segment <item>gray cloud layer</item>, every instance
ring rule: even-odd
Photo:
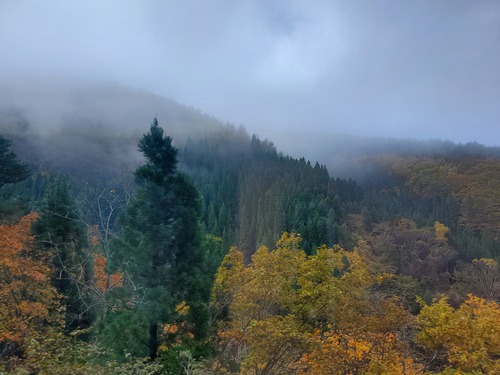
[[[194,106],[223,120],[246,125],[249,130],[274,140],[280,145],[279,137],[327,134],[335,132],[402,137],[451,139],[458,142],[477,141],[490,145],[500,145],[500,1],[449,1],[352,0],[273,1],[259,0],[170,1],[150,0],[97,0],[75,1],[58,0],[32,1],[0,0],[0,77],[25,81],[47,77],[56,80],[104,80],[117,82],[170,97],[184,104]]]

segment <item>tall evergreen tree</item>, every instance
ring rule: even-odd
[[[16,155],[10,149],[12,142],[0,135],[0,188],[6,184],[18,182],[23,180],[27,178],[30,174],[29,167],[25,164],[18,161]]]
[[[25,164],[19,161],[14,153],[10,151],[11,141],[5,138],[0,135],[0,223],[9,223],[12,219],[15,223],[23,216],[29,212],[30,191],[29,187],[29,181],[25,184],[17,184],[27,179],[30,174],[30,168]]]
[[[183,174],[176,172],[177,151],[172,145],[172,139],[164,135],[155,118],[149,132],[139,141],[139,150],[146,156],[147,163],[136,170],[135,175],[141,187],[119,220],[121,231],[112,248],[110,268],[124,273],[129,287],[132,292],[132,300],[135,312],[147,322],[147,332],[143,332],[147,343],[149,357],[153,359],[157,356],[159,324],[176,321],[176,306],[183,301],[189,305],[195,336],[202,337],[207,332],[206,325],[207,318],[204,302],[208,300],[210,292],[210,280],[204,271],[205,259],[201,244],[200,227],[201,204],[198,193],[193,184]]]
[[[90,257],[83,252],[86,245],[86,233],[77,215],[71,195],[69,181],[65,178],[55,178],[49,182],[45,190],[44,204],[42,208],[40,217],[33,225],[33,230],[38,245],[51,253],[54,272],[52,280],[55,287],[64,297],[66,308],[66,330],[89,327],[93,320],[90,300],[84,287],[91,278],[91,266]]]

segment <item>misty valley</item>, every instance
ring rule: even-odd
[[[4,97],[0,109],[0,374],[241,374],[249,375],[422,374],[500,374],[500,148],[473,143],[336,135],[295,139],[286,134],[274,141],[291,150],[305,150],[305,155],[285,153],[271,141],[171,100],[116,85],[80,88],[70,93],[53,90],[42,98]]]

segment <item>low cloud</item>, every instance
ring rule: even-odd
[[[278,147],[291,148],[297,134],[303,143],[309,133],[328,134],[339,132],[383,136],[448,139],[460,142],[475,141],[490,145],[500,145],[500,72],[497,67],[500,56],[500,4],[496,1],[421,1],[417,2],[383,1],[237,1],[222,0],[202,2],[192,0],[171,2],[123,0],[72,2],[52,0],[43,1],[0,1],[0,86],[35,83],[39,80],[83,82],[110,81],[169,97],[235,124],[244,124],[251,131],[273,139]]]

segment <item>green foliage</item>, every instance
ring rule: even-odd
[[[18,161],[14,153],[9,151],[12,142],[0,135],[0,222],[4,223],[15,222],[21,217],[29,213],[33,208],[31,204],[35,199],[39,199],[40,197],[36,190],[39,175],[36,177],[28,178],[30,175],[30,168],[25,164]]]
[[[156,117],[151,126],[149,133],[143,135],[143,138],[139,141],[138,148],[148,160],[148,163],[138,168],[135,173],[139,180],[153,182],[158,185],[168,184],[168,180],[175,173],[177,165],[177,151],[172,145],[172,138],[163,135],[163,129],[159,127]]]
[[[128,319],[130,314],[139,314],[135,319],[145,320],[149,325],[141,327],[148,339],[141,342],[151,358],[156,358],[159,341],[160,324],[168,322],[175,322],[177,314],[175,306],[184,301],[190,306],[189,322],[197,338],[203,338],[208,332],[206,326],[208,318],[205,303],[209,299],[211,279],[207,268],[205,251],[202,245],[199,223],[201,211],[198,192],[185,175],[176,172],[176,150],[171,144],[171,138],[164,135],[155,118],[151,126],[150,132],[143,137],[139,143],[139,149],[146,155],[147,163],[137,169],[136,174],[141,186],[119,220],[121,231],[112,248],[109,266],[110,270],[124,272],[126,283],[124,287],[133,291],[129,304],[132,310],[126,316],[121,315],[116,329],[131,330],[121,323],[124,317]],[[113,338],[112,330],[103,330],[103,334]]]
[[[155,120],[138,145],[147,162],[135,172],[139,188],[131,200],[125,183],[117,187],[108,180],[117,176],[119,161],[114,152],[132,139],[121,144],[101,129],[87,139],[98,152],[87,160],[72,149],[59,165],[76,174],[78,185],[83,179],[82,164],[109,173],[98,190],[96,180],[86,181],[85,189],[95,190],[101,199],[94,206],[75,209],[72,189],[66,179],[49,180],[42,203],[41,194],[47,179],[45,169],[15,184],[0,181],[0,221],[9,222],[34,207],[42,209],[41,218],[34,227],[40,250],[52,256],[53,281],[64,298],[67,331],[84,328],[75,339],[54,331],[43,338],[33,336],[21,372],[95,374],[166,372],[171,373],[210,373],[202,364],[216,345],[228,369],[257,373],[270,371],[266,363],[297,371],[297,360],[304,351],[304,373],[327,374],[339,372],[343,365],[362,373],[393,373],[414,367],[409,350],[413,345],[407,331],[387,329],[395,322],[407,322],[408,315],[403,306],[416,316],[421,308],[414,296],[419,295],[428,303],[439,293],[447,293],[452,305],[442,311],[449,318],[458,312],[452,306],[460,306],[470,293],[489,300],[499,300],[498,266],[494,259],[500,255],[498,232],[498,155],[468,146],[452,154],[449,150],[422,157],[413,149],[403,156],[375,157],[368,161],[376,166],[362,188],[352,179],[331,178],[325,166],[279,154],[272,143],[250,135],[242,128],[222,127],[200,139],[187,141],[179,154],[180,164],[177,169],[177,150]],[[94,322],[94,301],[87,292],[93,284],[93,259],[86,245],[86,232],[80,224],[82,212],[89,229],[108,213],[111,232],[120,227],[119,237],[102,251],[101,276],[106,281],[106,269],[124,276],[124,283],[100,296],[100,321]],[[454,371],[442,348],[449,343],[444,335],[438,347],[425,347],[423,363],[437,355],[441,361],[432,370]],[[222,261],[226,284],[216,291],[211,311],[206,307],[215,273]],[[1,162],[26,168],[9,150],[10,142],[0,137]],[[300,246],[295,238],[284,239],[272,253],[262,246],[273,247],[284,230],[302,234]],[[131,202],[116,222],[124,204],[106,205],[116,199]],[[440,311],[423,309],[430,321]],[[227,250],[236,243],[242,252],[231,251],[223,262]],[[486,337],[490,322],[480,327]],[[231,328],[218,337],[216,330]],[[69,131],[70,136],[85,135],[77,131]],[[437,330],[445,333],[445,320]],[[452,331],[447,339],[458,339]],[[456,320],[457,331],[465,332]],[[477,334],[472,341],[482,343]]]
[[[53,332],[39,338],[33,338],[28,344],[25,361],[17,367],[13,374],[29,374],[33,373],[47,375],[65,375],[69,374],[80,375],[155,375],[161,371],[161,366],[156,363],[148,362],[142,358],[130,360],[124,363],[115,360],[109,349],[95,342],[84,342],[73,336],[68,336],[57,332]]]
[[[10,149],[12,142],[0,135],[0,190],[4,185],[22,181],[27,178],[30,174],[29,167],[25,164],[18,161],[16,155]]]
[[[189,374],[198,375],[207,374],[206,370],[202,365],[193,355],[191,347],[183,346],[174,346],[162,352],[159,357],[157,362],[159,363],[166,374],[173,375],[182,375]]]
[[[133,310],[121,309],[121,310],[107,314],[105,321],[100,323],[100,330],[99,341],[102,345],[110,350],[114,355],[113,357],[122,362],[126,361],[131,356],[138,358],[144,358],[149,355],[148,348],[148,338],[149,318],[143,310]]]
[[[59,293],[63,294],[66,307],[66,328],[70,330],[89,327],[93,320],[93,311],[89,308],[91,302],[82,285],[86,285],[91,278],[92,267],[91,259],[84,249],[87,245],[85,229],[81,223],[75,209],[69,179],[61,177],[52,179],[47,185],[45,191],[44,202],[39,219],[33,225],[33,232],[39,247],[50,253],[54,270],[52,280]]]
[[[340,243],[349,248],[353,246],[348,228],[344,226],[341,230],[348,204],[361,201],[363,194],[360,187],[352,180],[336,179],[330,178],[327,169],[317,163],[313,166],[303,159],[298,160],[278,154],[272,142],[259,140],[255,135],[251,137],[239,129],[228,128],[198,142],[190,141],[181,153],[181,169],[186,170],[196,183],[203,197],[204,220],[206,231],[222,238],[225,248],[238,244],[245,252],[246,258],[250,258],[254,249],[261,245],[272,246],[279,238],[282,231],[297,231],[303,235],[303,244],[306,251],[311,252],[321,244],[331,245]]]

